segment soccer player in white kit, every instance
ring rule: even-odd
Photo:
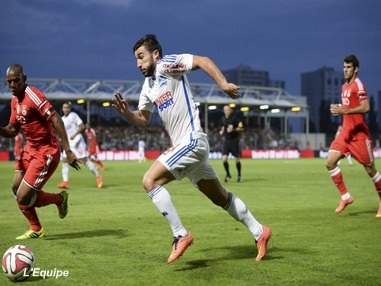
[[[77,113],[71,111],[71,102],[63,103],[62,109],[63,113],[62,120],[64,122],[65,128],[69,141],[70,147],[77,158],[80,162],[87,166],[87,167],[96,178],[96,183],[98,188],[101,188],[103,184],[103,179],[101,175],[97,171],[96,167],[88,157],[87,147],[84,139],[81,133],[85,130],[85,126],[82,120]],[[67,161],[66,155],[63,151],[62,155],[63,159],[62,166],[62,173],[63,181],[59,183],[57,187],[63,189],[69,189],[69,165]]]
[[[143,177],[143,185],[148,195],[170,225],[174,238],[172,250],[167,262],[171,263],[181,256],[193,240],[192,236],[183,225],[172,202],[170,195],[164,185],[174,180],[180,180],[184,177],[188,177],[197,188],[202,192],[215,204],[223,208],[233,217],[244,224],[252,234],[257,244],[258,254],[255,260],[260,261],[266,254],[267,243],[271,235],[271,229],[259,223],[240,199],[232,193],[225,191],[208,159],[209,153],[209,146],[206,135],[203,131],[200,123],[198,109],[194,101],[188,81],[185,74],[190,71],[200,69],[210,76],[227,95],[234,99],[239,97],[239,87],[227,81],[215,64],[207,57],[185,54],[162,56],[162,49],[155,35],[146,35],[136,43],[133,49],[137,62],[137,66],[146,78],[140,94],[138,110],[130,110],[127,102],[119,92],[114,94],[113,106],[120,113],[134,126],[145,128],[148,124],[155,106],[170,137],[173,146],[163,153],[151,166]]]
[[[143,140],[139,140],[138,143],[138,157],[139,163],[144,162],[146,161],[145,154],[145,141]]]

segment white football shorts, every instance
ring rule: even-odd
[[[202,179],[216,179],[217,175],[214,169],[209,162],[209,144],[206,136],[201,137],[201,138],[189,140],[185,140],[162,153],[157,160],[163,164],[173,175],[178,181],[185,177],[189,178],[195,186]]]

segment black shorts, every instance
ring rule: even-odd
[[[223,150],[222,155],[227,155],[231,154],[235,157],[240,157],[239,139],[237,140],[226,140],[223,146]]]

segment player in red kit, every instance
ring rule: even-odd
[[[88,152],[90,160],[94,162],[96,164],[97,168],[100,167],[103,171],[105,167],[102,162],[98,159],[97,155],[99,151],[99,147],[97,142],[95,130],[92,128],[91,128],[89,124],[86,124],[86,126],[85,133],[87,138]]]
[[[342,86],[342,104],[331,104],[330,109],[331,113],[335,116],[342,115],[343,119],[342,128],[339,134],[331,144],[326,162],[326,166],[333,181],[341,195],[341,202],[334,212],[338,213],[342,212],[348,205],[353,203],[353,198],[347,190],[338,162],[342,158],[350,154],[361,164],[364,166],[365,170],[371,178],[381,200],[381,176],[375,166],[375,161],[373,155],[371,135],[368,127],[365,121],[364,114],[369,111],[369,102],[365,86],[357,76],[359,69],[359,61],[355,55],[350,55],[344,58],[344,65],[343,69],[346,82]],[[376,217],[381,218],[381,202],[380,203]]]
[[[9,123],[6,127],[0,127],[0,135],[6,137],[15,137],[21,128],[27,140],[26,145],[20,159],[16,162],[15,173],[12,186],[19,207],[31,226],[29,230],[15,239],[24,239],[37,238],[45,236],[45,232],[41,225],[35,208],[53,204],[57,206],[60,219],[66,216],[68,209],[67,203],[68,195],[66,191],[59,193],[47,193],[42,190],[44,185],[54,172],[60,161],[60,149],[58,141],[54,134],[54,130],[59,135],[62,141],[63,148],[70,160],[71,166],[77,169],[79,168],[76,158],[70,149],[63,122],[43,93],[36,88],[26,84],[26,76],[21,65],[14,64],[7,68],[7,80],[8,86],[13,95],[11,102],[11,112]]]

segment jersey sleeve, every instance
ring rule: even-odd
[[[193,60],[193,55],[189,54],[180,54],[176,55],[170,55],[164,56],[162,60],[159,63],[159,65],[158,72],[167,75],[175,77],[180,76],[185,73],[189,72],[192,70]]]
[[[31,98],[33,98],[33,100],[32,100],[36,106],[37,109],[40,114],[45,120],[49,121],[54,114],[56,113],[54,108],[42,92],[35,88],[31,87],[29,88],[32,90],[32,94],[30,94]],[[37,96],[38,100],[35,98]]]
[[[357,96],[361,102],[361,100],[369,99],[368,98],[367,93],[365,85],[364,86],[361,80],[357,78],[356,80],[357,90]]]
[[[11,101],[11,114],[9,120],[9,124],[13,126],[19,126],[19,122],[18,124],[16,117],[17,113],[16,108],[16,104],[15,97],[13,97]]]

